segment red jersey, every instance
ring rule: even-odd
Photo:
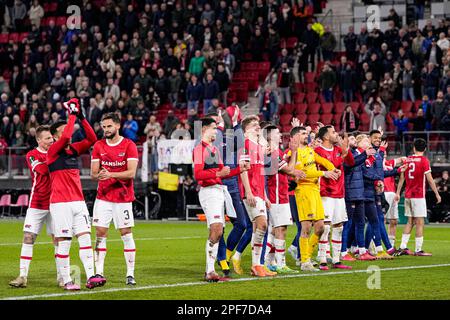
[[[49,171],[47,164],[46,165],[47,152],[43,151],[38,148],[36,148],[26,153],[26,160],[32,179],[32,185],[29,203],[29,207],[34,209],[47,210],[49,209],[49,203],[50,199],[51,187]]]
[[[289,164],[284,160],[284,154],[279,148],[277,153],[273,154],[271,158],[272,162],[276,164],[275,168],[276,172],[268,176],[267,185],[268,183],[268,198],[272,204],[284,204],[289,203],[289,198],[288,191],[289,187],[288,182],[288,176],[280,171],[280,170]]]
[[[388,177],[384,179],[384,192],[391,192],[395,193],[396,192],[395,183],[395,178],[393,175],[392,177]],[[384,170],[387,171],[393,170],[395,167],[395,159],[391,159],[393,160],[385,160],[384,163]]]
[[[260,145],[256,143],[251,141],[250,139],[246,139],[244,143],[244,148],[240,149],[238,158],[241,162],[243,158],[249,158],[250,162],[250,168],[247,172],[249,180],[251,191],[254,197],[259,197],[264,200],[265,198],[265,187],[264,164],[264,153],[263,149]],[[242,200],[245,199],[245,192],[241,177],[239,175],[239,187]]]
[[[230,177],[240,174],[240,168],[238,167],[231,169],[229,175],[221,178],[216,176],[217,172],[222,170],[224,166],[219,150],[213,145],[209,145],[203,141],[194,148],[193,160],[194,162],[194,177],[197,181],[200,186],[205,187],[214,185],[218,184],[222,184],[222,178],[224,179]]]
[[[86,119],[81,122],[86,134],[86,139],[76,143],[70,143],[71,138],[73,131],[75,122],[77,118],[75,115],[70,115],[68,122],[59,140],[52,144],[47,153],[47,164],[50,172],[51,190],[50,203],[72,202],[77,201],[84,201],[83,193],[80,178],[80,171],[78,163],[78,156],[88,151],[89,149],[97,140],[96,135]]]
[[[338,180],[334,180],[323,177],[320,178],[320,194],[322,197],[339,198],[345,198],[345,186],[344,169],[343,164],[344,162],[350,166],[354,166],[354,160],[352,152],[348,152],[346,157],[342,159],[342,149],[338,146],[333,146],[330,150],[322,146],[318,146],[314,151],[320,156],[326,159],[332,163],[335,167],[337,169],[341,170],[341,175]],[[319,170],[327,171],[327,169],[319,165]]]
[[[406,187],[405,188],[405,198],[425,198],[425,183],[426,179],[425,175],[431,172],[429,161],[425,156],[420,156],[414,155],[408,157],[406,162],[408,166],[404,174]]]
[[[92,154],[91,162],[100,162],[100,168],[104,168],[110,172],[125,172],[128,168],[127,163],[131,160],[138,161],[138,153],[136,145],[132,140],[122,137],[120,141],[113,145],[111,144],[105,139],[100,140],[95,143]],[[134,186],[133,179],[122,180],[113,178],[105,180],[99,180],[98,185],[96,198],[105,201],[117,203],[125,203],[135,201]]]

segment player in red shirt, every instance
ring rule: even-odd
[[[134,142],[119,135],[121,121],[118,115],[114,113],[107,113],[102,117],[101,124],[105,138],[96,142],[93,149],[91,164],[91,175],[93,179],[98,181],[97,195],[93,211],[93,225],[96,229],[95,267],[96,271],[96,277],[104,279],[101,286],[107,282],[103,275],[106,252],[106,242],[110,223],[113,219],[115,228],[119,230],[124,246],[124,255],[127,268],[126,285],[136,285],[134,274],[136,249],[132,231],[134,221],[132,203],[135,199],[133,181],[136,174],[138,162],[138,151]]]
[[[27,211],[23,229],[24,235],[20,259],[20,275],[8,284],[13,287],[26,287],[29,268],[33,254],[33,247],[37,237],[41,230],[44,223],[47,225],[47,234],[50,234],[54,240],[53,232],[51,228],[51,218],[49,210],[50,186],[50,179],[48,167],[46,163],[47,151],[53,142],[53,138],[50,132],[50,126],[39,126],[36,130],[36,139],[39,146],[26,154],[26,159],[32,180],[32,187]],[[55,241],[55,256],[57,249],[57,245]],[[59,273],[57,278],[59,279]]]
[[[217,128],[217,124],[215,120],[211,118],[202,118],[201,123],[202,130],[201,137],[201,141],[194,149],[193,155],[194,165],[194,177],[201,187],[199,193],[199,200],[206,217],[209,230],[209,236],[206,245],[206,265],[205,280],[209,282],[215,282],[226,279],[220,277],[216,272],[214,267],[217,256],[219,241],[222,236],[225,224],[224,211],[226,202],[227,209],[232,203],[232,199],[228,192],[227,187],[222,184],[222,179],[235,176],[248,169],[249,165],[241,162],[240,166],[233,169],[223,165],[219,150],[212,144],[216,140]]]
[[[406,171],[401,175],[397,189],[396,201],[399,201],[404,180],[405,182],[405,215],[409,218],[403,232],[401,246],[395,255],[404,255],[431,256],[431,253],[427,253],[422,250],[424,225],[424,218],[427,217],[427,209],[425,197],[425,181],[427,180],[432,189],[435,194],[437,200],[437,204],[441,202],[441,198],[439,194],[432,176],[429,161],[424,155],[427,145],[425,140],[419,138],[414,141],[413,155],[408,157],[406,161],[407,165]],[[415,249],[415,253],[412,253],[407,247],[411,232],[414,225],[416,226]]]
[[[58,243],[57,260],[59,271],[65,285],[64,290],[80,290],[79,286],[73,283],[70,273],[70,265],[69,255],[73,233],[78,238],[80,259],[83,263],[87,278],[86,287],[90,289],[99,285],[102,280],[95,277],[93,253],[90,234],[91,230],[88,210],[84,198],[80,178],[80,171],[78,163],[78,156],[88,151],[97,139],[95,133],[82,113],[77,99],[75,98],[64,104],[70,113],[68,122],[62,121],[54,123],[51,127],[51,132],[55,141],[48,150],[47,157],[47,163],[49,170],[51,183],[50,206],[49,205],[55,239]],[[70,143],[77,117],[79,118],[86,134],[86,139],[76,143]]]
[[[395,183],[395,177],[391,176],[384,179],[384,193],[386,201],[389,205],[388,211],[386,214],[386,218],[389,222],[389,231],[388,231],[390,243],[391,243],[392,247],[395,247],[396,230],[398,222],[398,203],[395,199],[396,190]],[[385,171],[389,171],[402,164],[406,161],[406,157],[402,157],[400,158],[387,160],[387,152],[385,152],[385,159],[383,165]]]
[[[267,215],[266,208],[270,209],[271,204],[265,192],[264,159],[266,152],[260,143],[260,136],[261,130],[258,116],[249,116],[244,118],[241,124],[245,136],[244,147],[239,152],[238,158],[242,161],[250,162],[250,169],[239,176],[239,184],[241,196],[250,219],[254,225],[252,239],[252,266],[251,271],[253,275],[260,277],[272,276],[277,274],[265,268],[261,263],[261,256],[264,237],[267,230]]]
[[[279,129],[274,125],[269,125],[263,128],[267,134],[267,138],[270,148],[271,165],[269,169],[267,182],[268,196],[271,206],[269,218],[269,228],[271,231],[268,236],[267,243],[269,246],[273,245],[275,250],[273,265],[267,257],[265,260],[270,270],[281,274],[292,273],[297,273],[299,271],[293,270],[286,266],[285,249],[285,241],[288,226],[293,223],[289,201],[289,192],[288,175],[294,175],[295,172],[298,178],[303,178],[307,176],[301,171],[294,169],[296,158],[294,157],[286,158],[284,152],[279,148],[281,141],[281,135]],[[290,150],[297,150],[298,144],[295,140],[291,139],[290,144]],[[266,256],[268,256],[268,251],[266,248]]]
[[[344,170],[343,166],[344,162],[351,167],[354,163],[353,153],[349,151],[348,139],[347,135],[338,147],[340,137],[332,125],[320,127],[318,134],[318,138],[322,141],[321,145],[314,149],[317,154],[331,162],[340,173],[339,179],[334,180],[323,177],[320,180],[320,193],[324,209],[325,217],[324,224],[324,232],[321,237],[319,243],[319,261],[321,270],[328,270],[326,253],[329,248],[329,241],[330,225],[332,228],[332,263],[334,268],[345,269],[351,269],[351,267],[345,265],[340,262],[340,258],[342,243],[343,224],[348,220],[345,201],[345,183],[343,174]],[[323,167],[318,170],[324,170]]]

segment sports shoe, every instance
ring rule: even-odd
[[[382,251],[377,253],[376,258],[378,260],[392,260],[393,258],[393,257],[384,251]]]
[[[341,269],[350,270],[353,268],[350,266],[345,265],[340,262],[332,264],[332,267],[335,269]]]
[[[9,284],[11,287],[18,288],[26,288],[27,286],[27,277],[22,277],[20,276],[15,279],[9,282]]]
[[[107,280],[102,277],[103,278],[98,278],[97,275],[93,275],[95,276],[92,276],[88,279],[86,284],[86,288],[91,289],[98,287],[104,284],[103,281],[107,282],[105,281]]]
[[[222,270],[223,274],[225,278],[231,278],[230,273],[231,275],[231,273],[230,269],[224,269],[226,270]]]
[[[267,266],[263,266],[264,270],[266,274],[266,276],[273,276],[277,275],[277,272],[271,271]]]
[[[299,260],[299,259],[295,261],[296,266],[300,267],[302,265],[301,260]]]
[[[284,266],[282,267],[278,267],[276,268],[276,272],[279,274],[295,274],[300,272],[298,270],[294,270],[288,267],[288,266]]]
[[[265,277],[267,276],[265,270],[263,266],[259,265],[255,266],[252,266],[251,270],[251,274],[252,276],[261,277]]]
[[[367,252],[363,254],[358,256],[357,260],[364,261],[371,261],[376,260],[376,257],[375,257],[371,255]]]
[[[407,248],[403,249],[399,248],[394,254],[394,256],[412,255],[414,255],[414,253]]]
[[[328,264],[331,264],[332,262],[332,257],[329,255],[327,255],[326,258]]]
[[[241,266],[241,260],[233,256],[231,260],[235,273],[239,275],[243,275],[244,274],[243,270]]]
[[[341,258],[340,260],[345,261],[352,261],[350,262],[357,260],[348,253],[346,254],[342,257]]]
[[[107,282],[106,279],[103,275],[97,274],[94,276],[95,278],[101,280],[98,283],[99,288],[100,286],[104,286],[106,283]]]
[[[266,267],[270,270],[269,271],[273,272],[277,272],[277,266],[275,265],[270,265]]]
[[[317,268],[319,266],[319,262],[315,260],[311,260],[312,265]]]
[[[63,288],[64,288],[65,284],[64,285],[64,280],[62,278],[58,278],[60,279],[57,279],[57,283],[58,287]]]
[[[393,256],[396,251],[397,250],[393,247],[385,252],[387,252],[387,254],[388,254],[392,256]]]
[[[415,251],[414,256],[432,256],[432,253],[428,253],[423,251],[423,250],[417,252],[416,253]]]
[[[301,265],[301,270],[304,271],[318,272],[320,270],[316,268],[312,265],[312,263],[310,262],[306,262]]]
[[[323,271],[325,271],[329,270],[329,268],[327,264],[328,263],[322,263],[319,265],[319,269]]]
[[[67,283],[64,286],[64,290],[71,291],[76,291],[80,290],[80,286],[76,284],[75,285],[72,281]]]
[[[298,260],[297,251],[297,247],[296,247],[292,245],[288,248],[288,254],[289,252],[294,260]]]
[[[126,279],[126,285],[128,285],[135,286],[136,284],[135,278],[132,276],[127,276]]]
[[[212,271],[214,272],[205,273],[205,281],[210,282],[218,282],[220,279],[219,275],[216,272]],[[128,277],[127,278],[128,280]]]

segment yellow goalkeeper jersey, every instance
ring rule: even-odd
[[[335,169],[334,165],[326,159],[318,155],[313,149],[309,147],[303,148],[297,148],[297,157],[295,167],[295,169],[303,171],[306,175],[306,178],[297,181],[297,189],[303,187],[312,187],[318,191],[320,191],[319,178],[323,176],[325,172],[317,170],[317,165],[321,165],[330,171]],[[291,152],[289,151],[288,155],[290,156]]]

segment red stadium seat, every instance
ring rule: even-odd
[[[306,100],[308,104],[315,103],[317,101],[318,95],[317,93],[313,92],[308,92],[306,95]]]
[[[320,108],[320,104],[318,103],[313,103],[309,104],[307,108],[308,114],[319,114]]]
[[[22,215],[23,211],[24,208],[28,207],[29,197],[29,195],[27,194],[20,194],[18,198],[16,203],[9,206],[14,207],[20,207],[20,215]]]
[[[5,209],[8,208],[8,214],[10,213],[11,199],[11,194],[3,194],[0,199],[0,206],[2,209],[2,217],[5,213]]]
[[[297,42],[298,41],[296,37],[291,37],[287,39],[286,44],[286,48],[291,49],[293,49],[295,46]]]
[[[289,124],[290,125],[282,126],[281,132],[284,133],[289,133],[292,128],[293,127]]]
[[[296,104],[295,107],[296,112],[297,116],[302,114],[306,114],[307,106],[307,104],[303,103],[298,103],[300,104]]]
[[[281,113],[287,113],[292,115],[294,113],[295,107],[293,104],[285,104],[283,107],[283,112]]]
[[[56,20],[56,24],[57,26],[61,26],[65,25],[67,21],[67,17],[63,16],[59,16],[61,17],[57,17]]]
[[[8,43],[9,35],[7,34],[0,34],[0,44],[4,44]]]
[[[320,119],[320,115],[318,114],[309,114],[307,119],[307,123],[311,126],[317,123]]]
[[[393,111],[398,111],[400,107],[400,102],[396,100],[392,101],[390,110]]]
[[[404,113],[411,112],[412,112],[413,103],[410,101],[402,101],[400,107],[403,111]]]
[[[305,99],[305,94],[303,92],[299,92],[294,94],[294,102],[297,103],[303,103]]]
[[[300,82],[296,82],[295,85],[295,91],[298,92],[303,92],[304,90],[304,84]]]
[[[316,74],[313,72],[306,72],[304,76],[305,76],[305,82],[308,83],[313,83],[315,82]]]
[[[305,92],[309,93],[310,92],[314,92],[318,91],[318,84],[315,82],[311,82],[313,83],[305,83]]]
[[[340,115],[345,111],[345,106],[346,108],[347,103],[343,102],[337,102],[334,106],[334,113]]]
[[[19,42],[21,42],[28,37],[29,33],[28,32],[24,32],[20,34],[19,37]]]
[[[11,41],[15,43],[17,43],[19,40],[19,35],[20,37],[19,33],[11,33],[9,36],[9,41]]]
[[[307,120],[307,115],[305,114],[297,114],[296,117],[300,122],[301,123],[305,124]]]
[[[351,102],[350,105],[354,113],[360,113],[361,110],[361,106],[359,102]]]
[[[422,100],[416,100],[414,103],[414,110],[416,113],[422,103]]]
[[[323,103],[322,106],[322,113],[327,114],[331,114],[333,110],[333,103]]]
[[[283,126],[289,125],[292,119],[292,114],[283,114],[281,115],[280,116],[280,124]]]
[[[369,125],[370,121],[370,116],[366,113],[362,113],[360,116],[360,123],[363,125]]]
[[[334,125],[336,130],[341,130],[340,126],[340,122],[342,115],[340,114],[334,114],[333,119]]]
[[[326,113],[322,114],[320,118],[322,123],[326,125],[331,125],[332,123],[333,118],[333,114],[329,113]]]

